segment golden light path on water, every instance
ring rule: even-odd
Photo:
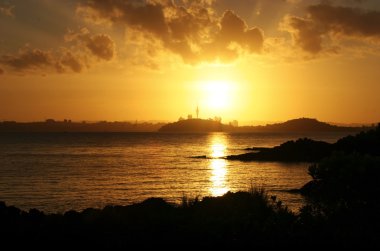
[[[212,196],[220,196],[224,194],[229,191],[229,186],[228,188],[226,177],[228,172],[227,165],[227,160],[220,158],[226,156],[227,142],[226,135],[222,134],[212,134],[210,137],[210,157],[211,155],[210,163],[211,177],[210,175],[211,186],[209,190]]]

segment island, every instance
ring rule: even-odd
[[[208,119],[190,118],[188,119],[181,119],[177,122],[166,124],[159,129],[159,132],[187,133],[196,132],[221,132],[244,133],[289,133],[312,132],[358,132],[363,130],[366,128],[364,127],[338,126],[323,122],[318,121],[317,119],[309,118],[301,118],[289,120],[282,123],[268,124],[264,126],[236,126],[231,123],[227,124],[223,124],[220,119]]]
[[[329,143],[321,141],[318,141],[306,138],[301,138],[295,141],[288,141],[272,148],[247,148],[248,153],[227,156],[226,159],[230,160],[251,161],[270,161],[293,162],[318,162],[327,157],[331,156],[333,153],[340,152],[347,154],[357,153],[375,156],[380,156],[380,123],[377,127],[363,131],[353,136],[351,135],[341,138],[335,143]]]
[[[176,122],[167,124],[163,126],[159,129],[159,132],[185,132],[183,133],[190,132],[215,132],[230,131],[232,128],[232,126],[225,125],[221,123],[222,122],[216,120],[192,119],[188,119],[186,120],[180,120]]]

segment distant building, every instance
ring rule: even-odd
[[[234,120],[230,122],[229,125],[234,127],[238,127],[238,121],[236,120]]]
[[[215,116],[214,119],[214,121],[219,122],[221,123],[222,119],[220,116]]]
[[[55,123],[55,120],[53,119],[47,119],[46,118],[45,123]]]
[[[187,116],[188,120],[191,120],[192,118],[192,114],[190,114]]]

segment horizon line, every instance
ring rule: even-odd
[[[62,120],[51,118],[40,120],[24,120],[26,121],[18,120],[14,120],[0,119],[0,123],[5,123],[9,122],[16,123],[44,123],[51,122],[82,123],[88,123],[92,124],[99,123],[132,123],[141,124],[145,123],[156,124],[165,124],[174,123],[180,120],[149,119],[119,120],[83,120],[61,119]],[[293,118],[285,120],[267,121],[260,120],[242,121],[243,122],[238,121],[240,125],[238,126],[264,126],[272,124],[283,123],[293,120],[302,119],[313,119],[325,123],[332,125],[339,126],[351,126],[355,127],[366,126],[372,126],[380,123],[380,121],[374,122],[354,122],[348,123],[340,122],[322,121],[316,118],[306,117],[300,117],[296,118]],[[209,120],[213,120],[213,118],[193,118],[191,119]],[[226,124],[234,120],[227,120]]]

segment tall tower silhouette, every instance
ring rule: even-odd
[[[197,104],[196,112],[197,120],[199,117],[199,108]]]

